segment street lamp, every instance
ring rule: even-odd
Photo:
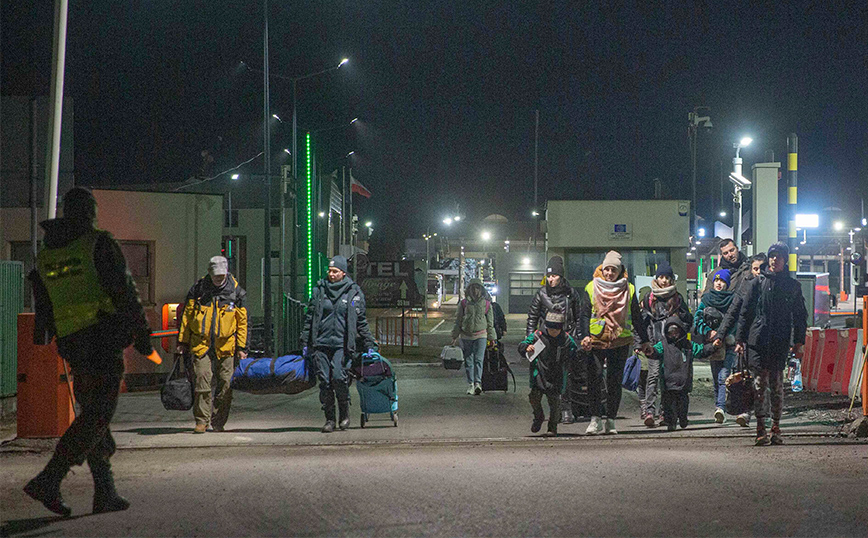
[[[484,241],[489,241],[491,238],[491,233],[488,231],[483,231],[481,234],[481,239]]]
[[[742,167],[743,161],[739,155],[740,149],[747,146],[752,142],[752,138],[748,137],[743,137],[739,142],[732,144],[736,151],[736,155],[733,160],[733,172],[729,174],[729,180],[734,184],[734,197],[733,195],[734,208],[733,213],[735,221],[734,227],[736,247],[741,248],[743,211],[742,202],[742,190],[751,189],[751,182],[742,173]]]
[[[708,130],[713,127],[711,119],[708,115],[700,116],[700,110],[707,112],[711,110],[707,107],[695,107],[693,111],[688,114],[688,118],[689,122],[688,131],[691,149],[692,165],[692,191],[690,231],[693,233],[696,223],[697,185],[697,138],[698,128],[701,126]]]

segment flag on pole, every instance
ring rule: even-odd
[[[362,196],[366,198],[371,198],[372,194],[368,189],[352,176],[352,172],[350,175],[351,183],[351,191]]]

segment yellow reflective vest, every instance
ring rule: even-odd
[[[596,317],[596,308],[594,300],[594,289],[593,280],[587,284],[585,289],[590,300],[591,309],[590,332],[592,336],[598,336],[602,334],[605,327],[605,319]],[[632,303],[635,293],[635,289],[634,285],[628,283],[629,293],[626,310],[625,324],[621,331],[616,338],[623,338],[632,337],[633,333],[632,318]]]
[[[62,338],[98,323],[101,317],[115,312],[114,304],[100,283],[94,260],[94,252],[97,241],[105,231],[94,229],[86,232],[65,246],[60,248],[44,249],[37,255],[37,270],[50,298],[58,338]]]

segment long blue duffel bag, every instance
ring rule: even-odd
[[[304,357],[297,355],[289,355],[276,358],[250,358],[242,359],[234,371],[231,383],[231,389],[254,394],[296,394],[314,387],[316,383],[315,377],[310,370]]]

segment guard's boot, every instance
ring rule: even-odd
[[[320,394],[320,398],[326,418],[326,422],[322,428],[322,433],[332,433],[334,430],[336,425],[335,414],[335,394],[331,387],[324,389],[321,385]]]
[[[349,395],[349,389],[346,383],[337,382],[335,385],[335,391],[337,399],[338,409],[338,426],[340,430],[347,430],[350,424],[349,411],[350,402]]]
[[[59,459],[55,455],[49,462],[43,471],[25,485],[24,490],[30,497],[40,502],[48,509],[53,512],[62,516],[67,517],[71,515],[71,508],[65,504],[60,491],[60,485],[63,479],[69,471],[69,465]]]
[[[126,499],[118,494],[116,490],[111,469],[111,464],[107,461],[103,460],[98,462],[94,461],[89,462],[94,483],[93,514],[127,510],[130,506],[130,502]]]

